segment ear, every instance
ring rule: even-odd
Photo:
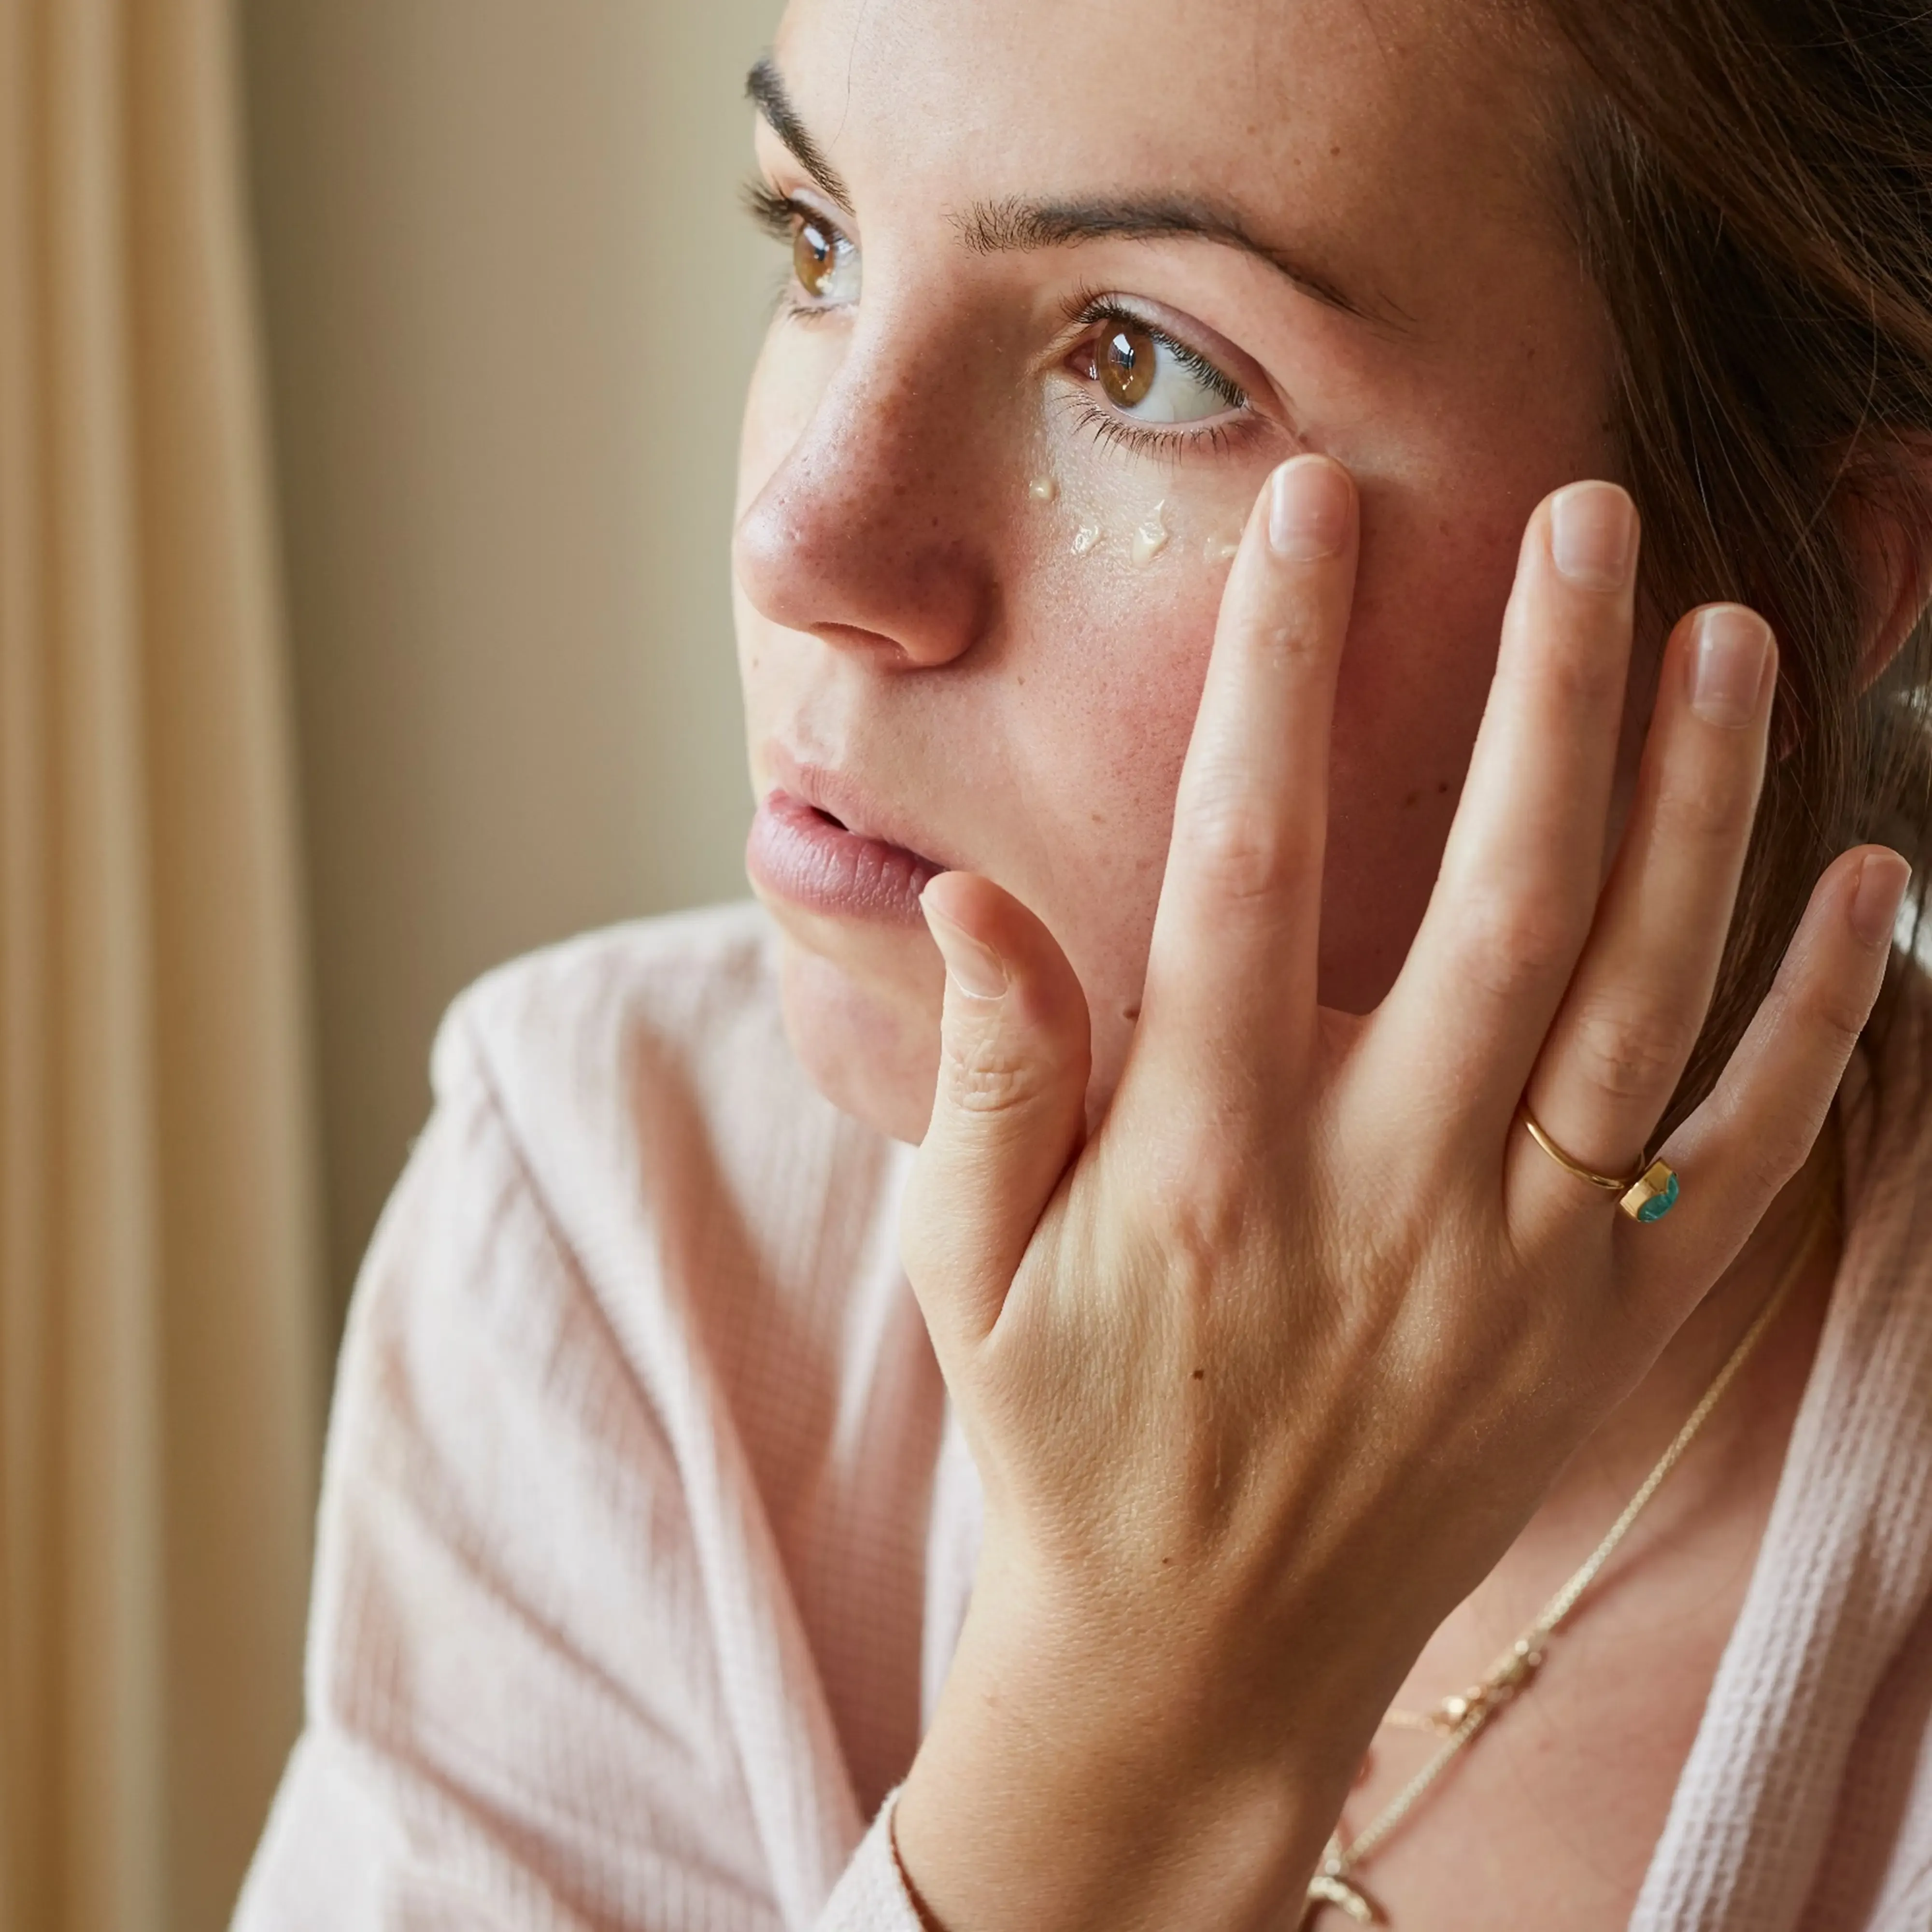
[[[1858,688],[1864,692],[1882,677],[1932,605],[1932,435],[1900,439],[1892,448],[1890,473],[1877,484],[1850,488],[1845,499],[1849,536],[1861,566],[1869,625],[1859,666]]]

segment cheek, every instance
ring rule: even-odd
[[[1210,653],[1226,566],[1142,570],[1119,554],[1102,552],[1039,586],[1038,634],[1048,641],[1015,676],[1015,728],[1034,761],[1028,777],[1091,826],[1108,836],[1099,842],[1103,852],[1122,839],[1137,846],[1165,844],[1174,791]],[[1172,508],[1166,514],[1169,544],[1179,544]]]
[[[1163,486],[1112,485],[1104,539],[1081,557],[1072,549],[1094,499],[1068,489],[1035,517],[1024,649],[986,694],[1004,715],[975,724],[974,745],[1000,747],[997,783],[1019,821],[1004,829],[1021,857],[1006,883],[1048,920],[1082,976],[1095,1009],[1097,1064],[1108,1059],[1100,1032],[1136,1012],[1179,781],[1210,652],[1227,568],[1212,552],[1238,537],[1261,476],[1217,479],[1212,490],[1165,486],[1166,543],[1157,560],[1137,566],[1131,540]],[[1330,841],[1323,916],[1324,1001],[1357,1012],[1372,1006],[1391,983],[1426,905],[1483,709],[1524,514],[1514,494],[1487,505],[1466,490],[1458,514],[1445,518],[1440,492],[1387,478],[1365,484],[1364,559],[1338,691],[1331,750]]]
[[[1364,520],[1364,548],[1347,650],[1340,670],[1330,748],[1330,819],[1322,911],[1322,997],[1325,1005],[1356,1013],[1371,1010],[1392,986],[1427,906],[1485,705],[1527,508],[1511,497],[1489,503],[1466,488],[1456,514],[1445,516],[1438,490],[1397,484],[1378,493]]]
[[[1238,536],[1252,490],[1245,479],[1218,478],[1213,489],[1152,476],[1091,484],[1076,478],[1029,513],[1025,607],[1014,610],[1008,674],[988,679],[986,695],[1000,715],[976,723],[974,740],[1002,766],[988,776],[1014,821],[1003,828],[1013,872],[1004,882],[1048,920],[1086,986],[1094,1018],[1096,1070],[1106,1069],[1116,1029],[1129,1023],[1137,1004],[1171,828],[1174,798],[1208,662],[1228,563],[1218,553]]]

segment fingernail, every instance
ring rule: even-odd
[[[1850,920],[1856,937],[1869,949],[1889,944],[1894,934],[1899,909],[1911,877],[1911,867],[1900,855],[1889,850],[1870,854],[1863,862],[1850,910]]]
[[[993,950],[968,933],[942,914],[922,902],[928,926],[953,982],[969,996],[983,1000],[997,1000],[1005,995],[1010,982],[1002,960]]]
[[[1755,613],[1738,605],[1716,606],[1700,612],[1695,620],[1690,662],[1690,706],[1698,716],[1714,724],[1738,728],[1751,722],[1756,716],[1772,644],[1770,627]]]
[[[1270,546],[1277,556],[1294,562],[1313,562],[1337,554],[1346,541],[1351,508],[1349,483],[1339,466],[1322,457],[1300,456],[1278,467],[1271,479],[1268,529]]]
[[[1614,484],[1586,481],[1569,486],[1556,494],[1550,505],[1550,549],[1555,566],[1567,578],[1590,588],[1605,591],[1620,590],[1629,582],[1634,569],[1636,526],[1635,510],[1626,493]]]

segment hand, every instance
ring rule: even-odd
[[[1636,519],[1613,485],[1576,484],[1540,506],[1528,528],[1490,698],[1433,898],[1396,986],[1366,1018],[1322,1010],[1316,985],[1330,712],[1356,568],[1358,508],[1346,471],[1304,456],[1270,479],[1234,564],[1184,773],[1133,1049],[1107,1114],[1084,1138],[1088,1022],[1079,983],[1045,926],[988,880],[949,873],[926,890],[928,921],[949,966],[939,1088],[905,1208],[904,1258],[986,1490],[987,1537],[961,1651],[897,1815],[907,1873],[946,1928],[1260,1925],[1298,1899],[1377,1718],[1432,1629],[1502,1556],[1568,1457],[1632,1390],[1810,1150],[1879,986],[1906,868],[1881,848],[1846,854],[1824,874],[1772,992],[1714,1093],[1670,1142],[1685,1204],[1643,1227],[1537,1149],[1517,1119],[1525,1099],[1558,1143],[1600,1172],[1628,1171],[1666,1109],[1711,999],[1760,788],[1776,662],[1768,627],[1736,606],[1694,614],[1670,638],[1633,806],[1607,882],[1602,866],[1632,628]]]

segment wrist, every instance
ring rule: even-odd
[[[1024,1924],[1040,1932],[1154,1927],[1217,1932],[1276,1924],[1318,1860],[1387,1694],[1376,1689],[1350,1698],[1332,1694],[1342,1673],[1306,1658],[1292,1671],[1272,1659],[1264,1684],[1238,1655],[1209,1660],[1183,1640],[1178,1617],[1168,1640],[1142,1643],[1118,1626],[1086,1628],[1066,1618],[1018,1614],[1012,1598],[985,1588],[983,1578],[938,1710],[899,1799],[895,1838],[904,1871],[933,1922],[950,1932]]]

